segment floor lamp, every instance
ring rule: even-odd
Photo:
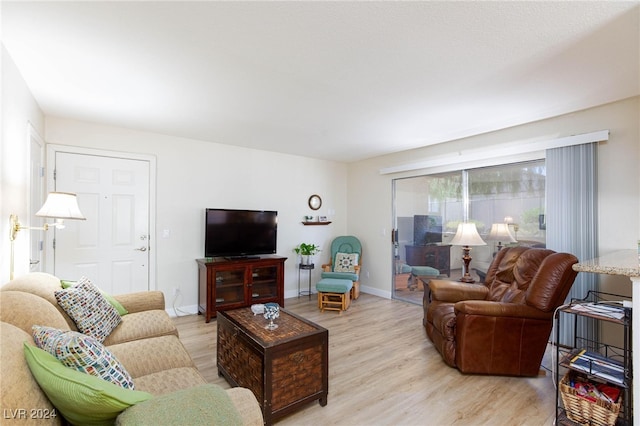
[[[470,255],[471,246],[477,246],[486,245],[478,233],[475,223],[465,222],[459,224],[455,235],[451,241],[451,245],[462,246],[463,251],[464,273],[460,280],[461,282],[472,283],[476,281],[471,276],[469,272],[469,266],[472,259]]]
[[[10,214],[10,240],[11,244],[10,251],[10,280],[14,280],[14,242],[20,230],[42,230],[47,231],[51,226],[60,229],[64,228],[63,219],[87,220],[82,214],[78,206],[76,194],[61,192],[50,192],[45,202],[41,209],[36,214],[36,216],[56,219],[55,223],[46,223],[41,227],[30,227],[24,226],[20,223],[17,214]]]

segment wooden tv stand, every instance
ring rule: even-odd
[[[274,255],[264,255],[257,258],[241,258],[229,259],[220,257],[197,259],[198,269],[198,313],[204,315],[207,323],[212,317],[216,317],[218,311],[245,307],[258,303],[275,302],[284,308],[284,262],[288,258]]]

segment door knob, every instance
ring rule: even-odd
[[[136,249],[134,250],[136,250],[144,252],[147,251],[147,247],[144,246]]]

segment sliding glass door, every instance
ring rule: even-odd
[[[422,303],[424,281],[411,272],[424,271],[414,267],[427,266],[437,270],[440,276],[458,279],[462,274],[461,248],[450,244],[459,223],[465,221],[474,222],[482,238],[487,242],[486,246],[473,247],[471,255],[473,259],[470,272],[475,280],[481,280],[496,250],[504,245],[522,244],[544,246],[546,239],[544,221],[545,199],[545,165],[544,160],[512,164],[397,179],[393,181],[394,217],[396,236],[394,258],[393,297],[416,303]],[[508,230],[517,242],[493,240],[489,237],[492,224],[506,224]]]

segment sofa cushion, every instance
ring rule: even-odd
[[[120,302],[116,300],[113,296],[101,289],[99,289],[102,294],[105,298],[118,312],[122,316],[128,314],[128,312]],[[77,285],[78,281],[64,280],[60,280],[63,289],[71,287]]]
[[[175,336],[161,336],[159,337],[143,339],[109,346],[109,350],[124,364],[136,383],[136,387],[138,387],[138,378],[146,375],[173,368],[188,367],[196,368],[193,360],[185,348],[180,339]]]
[[[178,336],[178,331],[168,314],[163,310],[153,310],[126,314],[128,315],[121,317],[121,322],[103,342],[106,346],[137,340],[169,335]]]
[[[177,368],[170,368],[135,378],[136,390],[146,391],[156,396],[163,395],[178,390],[200,385],[208,383],[195,367],[179,367]]]
[[[97,287],[94,286],[89,279],[84,277],[79,280],[77,285],[66,289],[62,289],[55,292],[55,296],[59,304],[68,314],[74,321],[80,332],[96,338],[101,342],[110,334],[112,330],[120,324],[121,318],[117,311],[102,295]]]
[[[118,416],[115,425],[154,425],[163,424],[207,425],[221,425],[230,426],[243,424],[242,418],[233,404],[226,391],[218,385],[207,384],[182,390],[154,398],[131,407]],[[179,411],[175,407],[180,407]]]
[[[59,411],[72,425],[102,425],[113,424],[114,419],[125,409],[135,404],[151,399],[152,395],[148,393],[134,390],[126,389],[104,380],[66,367],[52,355],[43,350],[25,343],[24,352],[29,367],[34,377],[49,399]]]
[[[69,328],[73,330],[77,330],[75,323],[58,303],[55,296],[55,292],[62,289],[61,284],[59,279],[53,275],[41,272],[33,272],[18,277],[11,281],[0,287],[0,291],[19,291],[36,295],[46,300],[59,311],[67,323]],[[29,325],[28,333],[31,333]]]
[[[110,351],[95,338],[73,331],[64,331],[36,325],[33,329],[33,337],[37,346],[53,355],[67,367],[101,378],[127,389],[134,389],[134,384],[131,377],[124,367]]]
[[[0,403],[4,416],[8,413],[15,413],[16,418],[14,422],[8,421],[6,417],[0,423],[21,425],[34,424],[43,425],[41,424],[56,425],[62,424],[62,417],[38,385],[27,364],[24,354],[23,343],[34,345],[30,334],[9,323],[0,322],[0,340],[2,347],[0,351],[0,373],[1,383],[0,390],[1,394]],[[26,415],[30,409],[39,409],[43,419],[30,419],[18,418],[20,410],[27,410]]]
[[[48,301],[40,297],[33,294],[20,291],[0,291],[0,319],[4,322],[12,324],[30,335],[34,324],[40,324],[64,330],[69,330],[69,326],[66,320],[58,310]]]

